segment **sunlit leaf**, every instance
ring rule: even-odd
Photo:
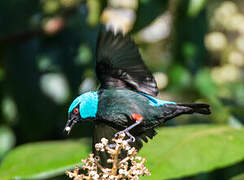
[[[190,0],[188,8],[188,14],[189,16],[193,16],[193,17],[198,15],[200,11],[204,8],[207,1],[208,0]]]
[[[87,3],[87,7],[88,5],[89,12],[87,20],[87,23],[92,26],[96,25],[99,21],[101,8],[101,2],[98,0],[88,0]]]
[[[7,127],[3,126],[1,126],[0,129],[0,160],[2,156],[14,146],[15,141],[15,137],[11,129]]]
[[[244,178],[244,173],[237,175],[231,178],[231,180],[243,180]]]
[[[151,179],[165,179],[174,178],[192,175],[202,172],[212,171],[217,168],[225,167],[241,161],[244,159],[244,143],[243,139],[244,133],[244,129],[235,129],[229,126],[199,125],[192,125],[173,128],[163,128],[159,130],[157,136],[142,148],[140,155],[147,158],[147,166],[152,174]],[[85,141],[59,141],[53,142],[28,144],[17,148],[8,155],[0,168],[0,176],[4,179],[8,179],[16,177],[23,178],[43,178],[52,177],[56,175],[63,174],[65,170],[73,167],[80,162],[80,159],[83,159],[88,156],[90,150],[89,147]]]
[[[191,126],[185,126],[173,128],[163,128],[158,131],[158,135],[144,147],[140,153],[140,155],[147,158],[147,163],[146,165],[151,172],[151,176],[150,179],[168,179],[175,178],[197,174],[197,173],[211,171],[217,168],[221,168],[242,161],[244,158],[244,129],[235,129],[229,126],[200,125],[193,125]]]
[[[59,141],[32,143],[23,145],[18,147],[8,154],[9,155],[5,158],[0,166],[0,174],[1,180],[16,179],[23,179],[30,178],[34,179],[38,178],[40,179],[44,179],[48,177],[52,177],[57,175],[64,174],[65,170],[70,169],[81,162],[81,159],[87,157],[90,151],[90,149],[86,139],[81,140],[83,141]]]

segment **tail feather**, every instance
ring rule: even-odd
[[[177,107],[178,106],[188,107],[192,109],[193,113],[207,114],[211,114],[210,107],[208,104],[200,103],[177,103]]]
[[[178,103],[176,104],[167,104],[164,106],[162,106],[162,114],[160,118],[160,122],[163,123],[182,114],[191,114],[195,113],[204,114],[206,115],[211,114],[210,107],[208,104],[200,103]]]

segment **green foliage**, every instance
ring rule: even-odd
[[[210,71],[206,69],[199,71],[198,73],[195,80],[195,84],[198,90],[203,96],[210,97],[215,97],[217,95],[218,91],[216,84],[214,84],[212,80],[210,75]]]
[[[92,26],[94,26],[99,22],[101,5],[99,4],[101,4],[99,0],[88,0],[87,3],[88,7],[90,12],[87,19],[87,23]]]
[[[76,165],[80,163],[81,158],[87,157],[90,151],[87,139],[84,139],[80,141],[55,141],[34,143],[26,144],[18,147],[9,153],[2,163],[0,167],[0,176],[2,180],[17,179],[15,178],[22,179],[30,178],[32,179],[39,178],[43,179],[48,177],[52,177],[60,174],[64,174],[65,170],[73,168],[75,164]]]
[[[156,20],[161,19],[158,24],[167,25],[155,27],[145,35],[149,38],[164,34],[164,38],[154,43],[150,43],[138,40],[138,45],[143,58],[154,74],[164,73],[168,83],[159,94],[160,98],[180,102],[205,102],[210,104],[212,113],[210,116],[185,116],[174,121],[171,125],[179,124],[188,125],[193,122],[199,122],[209,123],[209,126],[188,126],[159,129],[159,134],[143,148],[141,154],[147,158],[149,167],[152,171],[152,179],[159,179],[173,177],[184,177],[184,179],[205,180],[212,173],[214,179],[223,179],[227,177],[215,175],[215,169],[230,166],[230,177],[243,178],[243,175],[235,176],[244,172],[243,164],[237,163],[243,159],[241,152],[243,145],[237,140],[243,134],[243,130],[236,130],[224,125],[230,124],[236,127],[242,127],[244,122],[244,104],[243,61],[244,57],[243,42],[243,1],[237,0],[230,1],[220,0],[216,1],[200,0],[139,0],[138,8],[135,12],[136,20],[132,30],[133,37],[137,37],[139,33],[155,24]],[[67,119],[67,112],[68,104],[79,94],[87,90],[94,90],[97,86],[94,70],[96,42],[102,10],[110,3],[104,0],[13,0],[11,1],[0,1],[0,104],[0,178],[23,177],[53,177],[57,174],[63,174],[64,169],[72,167],[88,154],[90,150],[86,142],[64,141],[58,142],[49,140],[54,140],[67,138],[61,133]],[[92,136],[91,124],[83,123],[78,128],[74,128],[69,138],[77,138]],[[209,42],[205,40],[211,32],[215,32],[222,37],[222,47],[220,36],[212,36]],[[47,77],[57,77],[49,75],[58,75],[62,78],[52,78],[48,84]],[[26,144],[30,142],[45,141],[51,142]],[[43,32],[45,30],[51,30],[51,34]],[[214,126],[210,124],[221,124],[224,126]],[[46,91],[49,84],[51,91]],[[17,147],[12,151],[16,141]],[[194,174],[196,177],[185,177]],[[198,174],[207,171],[204,175]],[[162,20],[165,15],[166,19]]]
[[[172,91],[174,91],[178,92],[183,90],[190,86],[191,82],[191,76],[188,70],[185,68],[179,65],[175,65],[171,70],[170,75],[169,73],[170,79],[170,81],[172,85]]]
[[[141,156],[147,157],[147,166],[152,174],[151,179],[165,179],[176,178],[196,174],[201,172],[205,172],[231,165],[244,159],[244,143],[243,139],[244,133],[244,129],[235,129],[229,126],[201,125],[193,125],[191,126],[185,126],[173,128],[163,128],[158,131],[158,135],[144,147],[140,153]]]
[[[207,3],[207,0],[191,0],[189,1],[188,12],[187,11],[188,15],[193,17],[197,16],[200,11],[204,8],[206,3]]]
[[[14,146],[15,142],[15,137],[11,129],[7,127],[3,126],[1,126],[0,129],[0,159],[1,161],[1,157]]]
[[[151,176],[150,179],[164,179],[175,178],[192,175],[197,173],[210,171],[217,168],[221,168],[239,162],[244,159],[244,143],[243,139],[244,133],[244,129],[235,129],[229,126],[203,125],[190,125],[188,126],[162,128],[158,130],[158,135],[152,140],[148,144],[144,144],[144,147],[139,155],[147,158],[147,162],[146,165],[151,172]],[[65,170],[73,168],[75,165],[79,164],[81,159],[87,158],[90,149],[86,139],[81,141],[65,141],[32,143],[21,146],[10,152],[3,162],[0,168],[0,175],[3,180],[18,177],[19,179],[26,178],[45,178],[52,177],[56,175],[63,174]],[[143,178],[147,179],[148,177]]]
[[[244,174],[242,174],[244,173],[240,174],[230,179],[233,180],[243,180],[244,178]]]

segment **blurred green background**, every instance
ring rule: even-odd
[[[0,108],[0,164],[12,149],[26,143],[66,139],[77,139],[83,137],[92,137],[92,125],[88,123],[79,124],[73,130],[70,136],[66,136],[63,130],[67,117],[67,110],[69,105],[76,96],[84,92],[96,89],[98,84],[94,73],[96,40],[100,26],[100,17],[108,2],[104,0],[13,0],[9,1],[0,1]],[[157,81],[160,91],[159,98],[181,102],[205,102],[211,104],[212,116],[182,116],[167,123],[166,126],[175,126],[193,124],[214,124],[229,125],[235,128],[241,128],[244,121],[244,0],[229,1],[217,0],[213,1],[201,0],[140,0],[135,14],[136,18],[131,33],[139,47],[140,51],[145,62],[152,71]],[[224,168],[213,169],[210,171],[179,178],[184,180],[193,179],[229,179],[244,171],[244,161],[239,161]],[[69,179],[63,175],[52,179]]]

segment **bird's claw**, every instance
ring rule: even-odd
[[[120,131],[116,133],[115,133],[114,137],[117,138],[118,138],[120,134],[124,133],[124,131]]]
[[[129,139],[125,140],[126,142],[127,140],[127,143],[135,142],[135,140],[136,140],[134,136],[132,136],[129,132],[125,133],[127,132],[124,133],[129,136]],[[108,145],[110,149],[111,147],[112,149],[115,148],[116,144],[110,144]],[[119,133],[123,133],[125,132],[120,132],[122,131],[118,132],[115,134],[115,138],[116,138],[121,134]]]
[[[134,136],[131,135],[130,139],[127,140],[127,142],[135,142],[135,140],[136,140]]]
[[[135,142],[135,137],[132,135],[127,131],[120,131],[116,133],[115,132],[115,136],[114,134],[115,138],[119,137],[119,135],[124,134],[125,134],[130,138],[125,141],[130,142]]]

